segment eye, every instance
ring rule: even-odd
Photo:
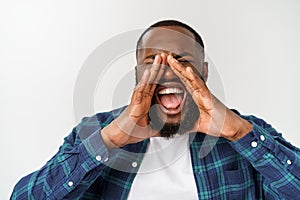
[[[182,56],[178,55],[173,58],[177,59],[180,63],[191,63],[192,59],[191,60],[190,56]]]
[[[151,56],[153,57],[149,57],[144,60],[144,64],[153,64],[155,57],[156,56]]]
[[[187,64],[192,64],[193,61],[190,59],[178,58],[180,59],[177,59],[180,63],[184,65]]]
[[[186,63],[190,62],[190,61],[183,59],[179,59],[178,61],[182,63]]]

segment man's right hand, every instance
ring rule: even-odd
[[[141,79],[136,86],[133,93],[129,106],[123,111],[119,117],[114,120],[107,126],[101,130],[101,134],[104,142],[108,148],[113,148],[125,146],[127,144],[136,143],[143,140],[159,134],[150,128],[149,124],[148,113],[150,109],[153,95],[155,91],[158,82],[164,73],[164,70],[166,65],[167,59],[165,53],[160,55],[156,55],[153,63],[150,68],[145,70],[143,75]]]

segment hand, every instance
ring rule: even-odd
[[[210,92],[208,88],[202,79],[194,73],[192,67],[185,67],[170,55],[167,57],[167,61],[173,71],[181,80],[185,86],[195,102],[198,107],[200,114],[200,116],[194,127],[194,131],[201,132],[214,136],[218,136],[226,138],[232,141],[239,139],[249,132],[252,128],[251,124],[237,115],[229,109]]]
[[[138,142],[155,135],[158,135],[158,133],[152,130],[149,125],[148,113],[151,106],[151,101],[157,85],[157,83],[163,75],[166,64],[166,54],[156,55],[153,63],[151,67],[145,70],[143,75],[141,79],[135,88],[129,106],[123,111],[119,117],[114,120],[106,127],[102,129],[101,134],[104,141],[108,147],[121,147],[127,144],[134,143]]]

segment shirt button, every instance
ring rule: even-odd
[[[265,141],[265,136],[264,135],[260,135],[260,139],[261,141]]]
[[[137,162],[132,162],[132,167],[135,167],[133,168],[137,167],[138,163],[137,165]]]
[[[257,147],[257,145],[258,145],[256,141],[253,141],[252,140],[251,145],[253,148]]]
[[[100,155],[98,155],[95,157],[97,161],[101,161],[101,159],[102,159]]]
[[[68,184],[68,186],[72,187],[74,183],[71,181],[69,181]]]
[[[108,161],[108,157],[106,158],[105,158],[103,162],[107,162]]]
[[[292,164],[291,160],[287,159],[289,160],[286,161],[288,165],[291,165]]]

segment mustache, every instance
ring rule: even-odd
[[[162,83],[173,82],[177,82],[183,84],[183,83],[180,79],[179,77],[175,77],[171,79],[166,79],[163,77],[159,80],[158,80],[157,84],[160,85],[164,84]]]

